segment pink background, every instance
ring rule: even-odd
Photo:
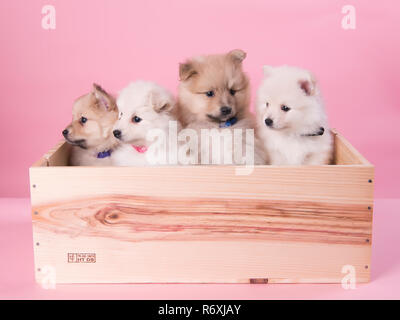
[[[246,0],[151,1],[61,0],[1,0],[0,5],[0,84],[1,118],[0,197],[29,197],[28,167],[61,138],[61,131],[70,120],[72,103],[76,97],[90,90],[92,82],[96,81],[115,94],[129,82],[137,79],[154,80],[176,92],[178,77],[178,63],[187,57],[201,53],[219,53],[235,48],[241,48],[249,53],[244,66],[251,78],[254,94],[261,78],[263,64],[279,65],[288,64],[308,68],[315,73],[321,84],[332,126],[338,128],[376,167],[376,197],[391,198],[400,196],[398,164],[400,160],[400,106],[399,66],[400,46],[399,0],[366,1],[330,0],[321,1],[307,0]],[[56,7],[56,30],[44,30],[41,26],[41,7],[50,3]],[[356,7],[357,23],[356,30],[343,30],[341,26],[342,8],[347,3]]]

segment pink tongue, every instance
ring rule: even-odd
[[[147,147],[145,146],[138,146],[132,145],[132,146],[137,152],[141,153],[145,153],[147,151]]]

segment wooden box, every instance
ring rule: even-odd
[[[31,197],[36,278],[39,283],[47,276],[44,270],[56,270],[56,283],[331,283],[342,282],[347,266],[354,269],[357,282],[369,282],[370,274],[374,167],[365,159],[337,132],[333,131],[335,139],[335,165],[311,166],[257,166],[251,175],[236,175],[234,166],[117,167],[66,167],[70,145],[61,143],[30,168]]]

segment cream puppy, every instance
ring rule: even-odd
[[[234,135],[234,130],[242,132],[242,139],[234,139],[230,142],[226,141],[226,150],[215,149],[220,154],[219,159],[215,164],[226,164],[230,162],[236,164],[242,164],[243,158],[248,142],[246,138],[246,129],[254,129],[255,125],[254,115],[249,111],[250,95],[250,85],[249,80],[242,67],[242,62],[246,57],[246,53],[240,49],[236,49],[224,54],[203,55],[191,58],[180,64],[179,71],[180,82],[178,96],[178,103],[177,114],[185,128],[195,130],[199,138],[202,131],[211,130],[215,133],[216,138],[226,135],[230,137]],[[199,140],[198,154],[205,153],[211,154],[218,145],[209,138],[209,143],[204,143],[203,139]],[[265,164],[264,156],[259,155],[260,148],[256,147],[254,151],[254,164]],[[210,157],[200,157],[198,161],[202,164],[212,163]],[[221,145],[224,140],[220,139]],[[257,138],[254,143],[257,145]]]
[[[330,164],[332,157],[333,142],[318,86],[313,76],[309,71],[294,67],[284,66],[276,67],[264,66],[264,78],[258,90],[256,106],[258,134],[263,141],[270,160],[270,165],[313,165]]]
[[[93,90],[89,93],[82,96],[75,100],[73,108],[73,120],[62,133],[66,141],[72,145],[70,157],[70,165],[77,166],[111,166],[113,154],[119,143],[112,133],[113,127],[118,117],[118,113],[114,97],[108,93],[97,84],[93,84]]]
[[[119,112],[119,118],[114,126],[113,133],[116,138],[120,140],[121,144],[120,148],[114,153],[113,158],[114,165],[125,166],[139,166],[168,164],[168,145],[167,145],[170,121],[175,121],[172,113],[175,106],[175,102],[173,97],[167,90],[152,82],[141,81],[137,81],[132,83],[122,90],[117,100],[117,104]],[[151,146],[155,147],[154,143],[158,144],[160,152],[151,152]],[[165,137],[165,140],[154,138],[159,134]],[[162,149],[166,158],[162,158],[163,154]],[[151,135],[154,134],[153,141]],[[157,157],[161,155],[161,159]]]

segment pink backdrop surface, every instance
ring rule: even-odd
[[[243,65],[250,76],[254,94],[261,78],[263,64],[277,65],[286,64],[300,66],[312,70],[320,81],[332,126],[340,130],[376,167],[376,197],[391,198],[400,196],[398,163],[400,159],[400,108],[399,71],[400,43],[398,33],[400,29],[399,16],[400,3],[396,0],[365,1],[329,0],[322,1],[300,0],[241,1],[235,0],[168,1],[44,0],[30,1],[22,0],[1,0],[0,5],[0,84],[1,118],[0,197],[27,197],[29,193],[28,167],[61,138],[61,131],[71,118],[71,107],[74,99],[91,88],[92,82],[97,82],[110,91],[116,93],[132,80],[140,79],[153,80],[176,92],[179,62],[194,54],[223,52],[235,48],[242,48],[249,54]],[[357,21],[355,30],[345,30],[341,27],[342,7],[347,4],[355,5]],[[47,4],[54,5],[56,12],[56,30],[44,30],[41,25],[41,8]]]

